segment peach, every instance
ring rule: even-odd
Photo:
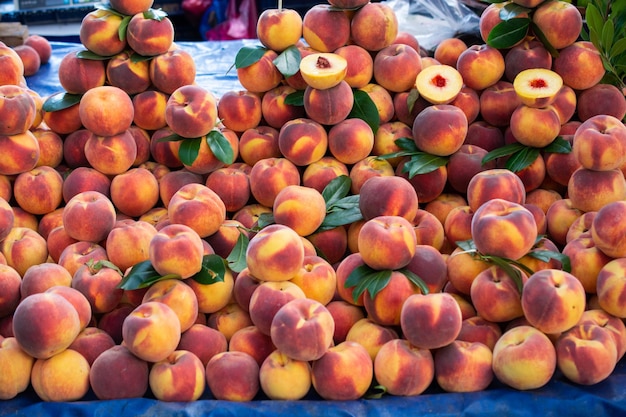
[[[352,17],[350,24],[350,35],[353,42],[369,51],[380,51],[394,42],[398,34],[399,28],[398,19],[392,7],[384,3],[372,3],[370,2],[357,10]]]
[[[134,161],[132,167],[140,167],[148,162],[151,156],[150,153],[150,141],[151,143],[150,133],[145,129],[135,125],[130,125],[132,126],[128,129],[134,139],[136,143],[137,153]]]
[[[420,203],[427,203],[434,200],[442,193],[443,193],[447,184],[447,175],[448,171],[446,166],[442,165],[432,171],[420,174],[415,174],[409,178],[410,174],[405,168],[409,158],[405,158],[400,162],[396,168],[396,175],[400,176],[409,180],[416,192]]]
[[[599,304],[603,310],[610,314],[620,318],[626,316],[620,300],[623,298],[624,290],[624,286],[622,283],[623,277],[621,274],[624,268],[624,262],[623,258],[618,258],[610,261],[603,266],[598,273],[596,284],[596,290]]]
[[[45,165],[54,168],[58,168],[63,161],[64,156],[63,153],[63,138],[57,133],[45,128],[38,127],[32,130],[33,133],[37,139],[40,150],[40,155],[38,160],[36,166],[41,166]]]
[[[172,222],[187,226],[192,229],[202,238],[211,235],[217,231],[226,218],[226,209],[224,203],[216,193],[208,187],[202,184],[192,183],[185,185],[175,192],[171,198],[168,205],[168,216]]]
[[[106,175],[90,167],[83,166],[73,169],[64,177],[62,189],[63,199],[66,204],[75,196],[80,193],[87,191],[96,191],[110,198],[110,191],[111,179]]]
[[[532,107],[522,104],[515,109],[511,115],[510,126],[511,132],[517,141],[526,146],[542,148],[550,144],[558,136],[561,126],[559,115],[552,107]],[[537,129],[537,121],[541,120],[541,129]]]
[[[40,61],[41,65],[45,65],[49,62],[52,52],[52,48],[50,42],[44,37],[40,35],[34,34],[29,34],[27,38],[24,40],[24,44],[30,46],[36,50],[40,57]]]
[[[448,156],[454,153],[462,146],[466,136],[468,127],[468,123],[467,118],[460,108],[447,104],[441,105],[433,105],[428,107],[418,114],[412,127],[413,134],[413,138],[417,147],[423,152],[439,156]]]
[[[126,38],[128,45],[137,53],[144,56],[155,56],[166,53],[172,46],[174,39],[174,27],[172,21],[166,16],[159,20],[148,17],[142,13],[135,13],[128,23],[126,34]]]
[[[16,397],[27,389],[30,384],[32,367],[35,361],[34,358],[25,352],[14,337],[5,337],[0,339],[0,361],[3,371],[0,381],[0,399],[5,400],[10,400]]]
[[[134,111],[132,100],[125,91],[117,87],[111,86],[98,86],[90,89],[83,95],[79,104],[79,114],[81,122],[83,126],[98,136],[111,136],[121,134],[129,128],[133,121]]]
[[[62,193],[63,179],[60,173],[52,167],[46,166],[41,166],[20,174],[14,179],[13,190],[14,196],[19,207],[29,213],[37,215],[43,215],[51,212],[57,209],[61,204],[63,200]]]
[[[552,379],[556,369],[557,360],[556,349],[548,336],[536,328],[526,325],[522,325],[506,330],[496,344],[493,351],[492,369],[497,380],[508,386],[520,391],[531,390],[543,387]]]
[[[91,367],[89,375],[89,379],[91,387],[96,397],[100,400],[109,400],[129,398],[140,398],[144,396],[148,390],[149,380],[149,367],[146,361],[136,356],[124,345],[116,345],[101,353],[94,361]],[[123,385],[119,383],[121,378],[125,379],[128,383]]]
[[[120,27],[124,16],[102,8],[103,9],[96,9],[86,14],[82,19],[79,32],[79,38],[84,47],[90,51],[98,55],[107,57],[116,55],[122,52],[126,47],[126,41],[120,34]]]
[[[138,305],[124,320],[122,330],[124,343],[132,353],[141,359],[150,362],[158,362],[166,358],[175,351],[180,339],[180,321],[174,310],[164,303],[153,301],[149,301]]]
[[[157,130],[166,126],[167,123],[165,119],[165,109],[169,95],[160,91],[154,90],[147,90],[138,93],[132,97],[132,101],[134,110],[134,114],[133,123],[137,126],[149,130]]]
[[[179,88],[187,85],[194,84],[196,73],[196,67],[195,62],[191,54],[184,49],[180,48],[173,48],[164,53],[158,54],[150,60],[149,73],[149,77],[154,87],[159,91],[169,95]]]
[[[280,52],[297,43],[301,39],[303,21],[301,16],[296,10],[292,9],[278,8],[280,9],[269,9],[262,11],[257,20],[256,27],[256,33],[259,40],[264,46],[275,51]]]
[[[499,323],[495,323],[487,320],[476,314],[475,316],[469,317],[463,320],[461,330],[456,339],[460,341],[475,342],[479,342],[487,346],[492,351],[497,341],[503,333]]]
[[[454,341],[460,332],[463,319],[459,305],[452,295],[448,293],[442,292],[441,293],[415,294],[408,297],[402,305],[400,323],[402,331],[405,337],[412,345],[427,349],[433,349],[443,347]]]
[[[304,257],[304,247],[299,235],[294,230],[287,226],[279,224],[275,224],[266,227],[256,234],[250,241],[246,253],[246,262],[251,274],[260,280],[269,281],[285,281],[290,279],[297,274],[301,267]]]
[[[305,241],[309,241],[309,245],[305,244],[305,251],[308,247],[318,253],[330,263],[334,265],[342,259],[346,253],[348,240],[346,227],[342,226],[337,226],[329,229],[325,228],[323,230],[319,230],[306,237]]]
[[[576,105],[578,118],[583,122],[595,116],[604,114],[612,116],[619,120],[623,120],[626,115],[626,101],[621,91],[615,86],[611,84],[606,84],[600,83],[580,92]]]
[[[105,61],[99,60],[82,59],[77,56],[78,50],[69,52],[60,60],[58,70],[59,82],[67,94],[83,94],[93,88],[104,86],[106,81],[106,65]],[[54,132],[58,130],[53,128]]]
[[[63,211],[63,225],[69,236],[77,240],[93,242],[99,242],[104,240],[115,224],[116,216],[116,211],[110,199],[105,195],[97,191],[84,191],[77,194],[67,202]]]
[[[21,288],[22,278],[15,269],[5,264],[0,264],[0,288],[2,289],[0,299],[0,317],[5,317],[11,315],[20,302],[21,300]]]
[[[30,131],[25,131],[24,133],[20,133],[13,135],[0,135],[0,145],[11,158],[5,158],[0,164],[0,174],[5,175],[14,175],[31,170],[36,167],[40,154],[40,150],[38,141],[34,134]]]
[[[212,357],[218,353],[227,351],[228,343],[224,334],[215,329],[203,324],[195,323],[185,331],[181,335],[177,350],[184,350],[192,352],[199,358],[204,367]]]
[[[177,279],[165,279],[154,283],[150,286],[144,295],[142,302],[157,301],[166,304],[175,312],[180,322],[181,332],[183,332],[190,328],[196,321],[198,314],[198,301],[192,288],[188,286],[185,282]]]
[[[533,246],[537,237],[537,227],[535,218],[531,212],[521,204],[498,198],[494,198],[482,204],[474,213],[471,223],[471,234],[477,249],[480,253],[516,260],[525,255]]]
[[[200,296],[199,304],[203,311],[210,311],[207,316],[206,320],[207,326],[214,328],[224,335],[230,346],[232,338],[238,331],[254,325],[247,310],[243,309],[235,302],[230,299],[222,300],[222,307],[216,310],[213,308],[209,309],[205,306],[201,304],[203,300]],[[231,290],[232,293],[232,285]]]
[[[5,260],[5,264],[13,268],[23,277],[26,271],[32,266],[46,262],[48,257],[48,253],[46,240],[37,232],[28,227],[15,225],[9,232],[9,233],[0,244],[0,251],[4,256]]]
[[[263,159],[254,164],[249,174],[250,182],[250,188],[253,198],[260,204],[267,207],[272,207],[277,194],[287,185],[296,185],[300,184],[300,174],[296,165],[288,159],[283,157],[277,158],[269,158]]]
[[[616,169],[604,171],[597,171],[581,168],[573,173],[569,180],[567,188],[568,196],[574,207],[584,212],[597,211],[604,206],[615,201],[624,200],[626,195],[626,182],[624,179],[624,175],[620,169]]]
[[[585,325],[589,324],[598,326],[608,331],[614,340],[617,352],[617,362],[625,355],[626,326],[621,318],[609,313],[602,308],[596,308],[591,307],[585,311],[577,326]]]
[[[412,224],[406,219],[402,217],[393,215],[386,216],[378,216],[367,221],[360,230],[358,238],[358,246],[364,262],[370,267],[374,269],[381,270],[391,269],[392,270],[399,269],[407,265],[415,253],[416,239]]]
[[[257,127],[260,122],[262,117],[261,102],[261,97],[257,94],[243,90],[236,91],[232,90],[223,94],[217,103],[218,116],[224,126],[237,132],[240,132]]]
[[[312,384],[316,392],[325,400],[351,401],[359,399],[367,392],[373,379],[373,362],[365,348],[356,342],[346,341],[337,345],[330,347],[322,357],[312,363]]]
[[[405,137],[412,137],[412,131],[410,126],[402,121],[396,120],[380,125],[374,134],[374,138],[371,153],[373,155],[380,156],[400,151],[402,149],[396,144],[396,140]],[[401,160],[401,157],[387,159],[394,168],[395,168]],[[396,98],[399,94],[394,95],[394,104]]]
[[[85,396],[90,388],[89,378],[90,370],[89,362],[78,352],[71,349],[66,349],[51,357],[37,359],[33,365],[31,376],[31,383],[38,397],[44,401],[51,402],[67,402],[79,400]]]
[[[341,299],[335,299],[326,304],[326,307],[333,317],[335,324],[335,329],[333,337],[334,344],[337,344],[345,341],[348,334],[353,326],[359,321],[365,317],[365,314],[362,308]]]
[[[447,178],[448,184],[456,191],[466,195],[468,185],[473,176],[482,171],[495,168],[495,162],[482,163],[483,158],[487,155],[488,151],[476,145],[467,144],[463,144],[457,151],[450,156],[447,166]]]
[[[298,118],[286,122],[280,129],[278,137],[278,144],[281,154],[292,163],[297,166],[305,166],[319,160],[325,155],[328,148],[328,134],[320,122],[307,118]]]
[[[108,136],[98,136],[93,133],[86,139],[84,150],[85,156],[89,164],[95,169],[107,175],[117,175],[125,172],[132,167],[137,155],[137,144],[133,136],[127,128],[122,133]]]
[[[596,47],[590,41],[577,41],[559,51],[559,56],[553,60],[553,70],[561,76],[564,84],[575,90],[585,90],[597,84],[601,80],[605,73],[600,54]]]
[[[473,89],[463,85],[460,90],[456,96],[450,103],[455,106],[460,108],[465,114],[467,119],[469,124],[477,120],[481,110],[480,107],[480,99],[479,95],[477,91]]]
[[[494,374],[492,368],[492,350],[481,342],[471,342],[456,340],[450,344],[437,350],[434,355],[434,368],[438,385],[446,392],[475,392],[484,390],[489,386],[494,378]]]
[[[68,348],[81,330],[78,313],[72,304],[65,298],[59,294],[43,292],[31,295],[23,299],[15,310],[13,317],[13,332],[15,337],[22,349],[31,356],[38,359],[47,359]],[[45,320],[40,319],[45,316]]]
[[[266,125],[262,125],[250,128],[243,131],[251,130],[246,141],[265,139],[271,139],[271,143],[275,142],[277,131],[286,123],[291,120],[306,117],[304,107],[285,103],[285,101],[290,94],[296,92],[295,88],[288,85],[279,85],[263,94],[261,101],[261,114]],[[244,160],[250,165],[254,165],[254,160],[262,159],[262,155],[271,156],[277,156],[277,146],[272,146],[266,150],[261,150],[262,154],[254,157],[251,155]],[[271,151],[276,149],[276,153]]]
[[[558,1],[553,2],[543,2],[535,9],[532,15],[532,22],[543,34],[550,45],[555,49],[560,50],[572,44],[578,40],[583,24],[583,20],[580,12],[574,5],[566,2]]]
[[[371,177],[364,182],[359,191],[359,207],[364,219],[369,220],[379,216],[398,216],[410,221],[414,219],[417,214],[418,206],[418,197],[416,191],[406,179],[396,176],[381,176],[379,177]]]
[[[504,2],[498,3],[489,4],[483,11],[480,16],[479,23],[479,30],[481,38],[484,42],[488,41],[490,32],[495,26],[503,21],[500,15],[504,7],[510,2]],[[516,13],[514,17],[528,17],[527,11]]]
[[[44,292],[53,287],[70,287],[72,280],[72,275],[63,267],[57,264],[49,262],[30,266],[24,273],[21,280],[20,289],[21,297],[24,298],[33,294]],[[92,314],[88,313],[89,316]]]
[[[384,287],[374,294],[369,289],[364,293],[363,304],[368,317],[373,321],[378,324],[386,326],[396,326],[400,324],[402,307],[404,303],[410,296],[421,292],[420,288],[414,283],[401,271],[391,271],[389,279],[387,283]]]
[[[495,198],[507,200],[519,204],[524,204],[526,196],[525,188],[521,179],[513,172],[502,168],[486,169],[478,173],[470,180],[467,190],[467,203],[474,212],[484,203]]]
[[[65,247],[57,249],[55,253],[59,253],[57,263],[67,269],[73,276],[79,267],[91,260],[94,262],[101,260],[107,260],[107,256],[105,248],[96,243],[87,241],[73,240],[70,238],[60,243],[66,244]]]
[[[336,268],[337,286],[337,294],[340,299],[357,306],[363,306],[364,292],[359,295],[354,294],[354,287],[347,287],[345,284],[347,279],[355,269],[365,264],[360,252],[356,252],[348,255],[339,262]]]
[[[308,298],[294,298],[279,308],[273,317],[270,330],[271,339],[278,350],[295,360],[306,361],[314,361],[322,357],[329,347],[333,344],[334,326],[333,317],[323,304],[318,301]]]
[[[4,115],[2,124],[0,122],[0,135],[13,135],[23,133],[31,128],[35,120],[37,110],[35,101],[25,88],[20,87],[16,85],[2,85],[0,88],[0,110]]]
[[[306,43],[314,49],[320,52],[331,52],[349,43],[351,32],[351,20],[348,14],[342,10],[336,10],[329,4],[316,4],[308,9],[304,14],[303,19],[302,35]]]
[[[557,366],[567,379],[581,385],[591,385],[596,384],[606,379],[612,374],[617,362],[617,350],[614,338],[609,330],[596,324],[582,324],[574,327],[561,334],[555,343],[555,347],[557,355]]]
[[[503,77],[505,69],[505,62],[502,53],[497,49],[487,44],[482,44],[478,45],[471,45],[459,55],[456,68],[461,75],[466,86],[478,91],[493,85]]]
[[[597,115],[586,120],[577,128],[573,138],[572,147],[572,152],[583,168],[600,171],[605,171],[615,169],[621,167],[624,163],[624,153],[620,150],[626,148],[626,127],[620,120],[613,116],[607,115]]]
[[[235,212],[244,207],[248,202],[250,198],[250,188],[248,175],[240,169],[228,167],[216,169],[207,176],[205,184],[208,188],[215,192],[222,201],[226,212]]]
[[[600,208],[593,217],[590,230],[591,236],[597,248],[609,257],[616,258],[624,257],[626,244],[623,237],[621,221],[619,221],[626,206],[625,202],[620,200],[608,204]]]
[[[351,88],[346,81],[342,81],[333,87],[322,90],[314,88],[310,86],[306,88],[303,99],[305,111],[309,118],[323,125],[334,125],[346,119],[349,115],[352,109],[354,102],[354,96]]]
[[[311,384],[311,365],[306,361],[297,360],[278,350],[275,350],[267,356],[261,365],[259,371],[259,376],[260,388],[267,397],[273,400],[298,400],[304,398],[310,390]]]
[[[86,263],[78,267],[72,276],[71,286],[85,296],[89,302],[92,310],[95,315],[112,311],[119,304],[122,299],[124,292],[119,286],[123,278],[118,271],[105,265],[101,265],[96,262],[92,263]]]
[[[6,198],[0,198],[0,210],[2,214],[0,225],[0,241],[4,240],[16,223],[15,214],[12,207],[9,203]],[[10,200],[10,196],[7,196],[9,200]]]
[[[277,158],[282,156],[278,144],[278,138],[279,130],[271,126],[260,125],[255,128],[248,129],[241,134],[239,140],[239,155],[242,160],[250,166],[254,166],[259,160],[269,158]],[[269,94],[272,92],[269,92],[264,95],[264,99]],[[280,126],[285,123],[281,121]],[[300,116],[304,116],[303,112]]]
[[[317,230],[324,220],[326,213],[326,203],[321,193],[315,189],[298,185],[288,185],[279,192],[276,197],[273,204],[273,211],[275,222],[282,225],[288,226],[301,236],[308,236]]]
[[[147,212],[155,206],[159,200],[159,185],[157,179],[150,171],[145,168],[132,168],[127,171],[117,175],[112,179],[110,189],[111,197],[111,201],[118,211],[131,217],[139,217]]]
[[[417,75],[414,83],[419,93],[428,103],[438,105],[451,103],[458,97],[463,85],[463,80],[461,74],[452,66],[441,64],[435,64],[427,67],[420,71]]]
[[[237,68],[237,78],[244,89],[254,93],[264,93],[271,90],[279,85],[284,78],[282,74],[278,69],[274,62],[278,55],[275,51],[268,49],[258,61],[248,66]]]
[[[249,324],[239,328],[233,332],[228,341],[228,350],[242,352],[246,353],[253,357],[260,367],[262,364],[271,353],[277,350],[272,340],[271,336],[260,331],[258,327],[250,323]]]
[[[301,59],[299,69],[300,75],[306,85],[313,88],[322,90],[331,88],[343,81],[347,73],[347,61],[344,57],[331,52],[308,53]]]
[[[583,213],[583,211],[573,206],[572,201],[568,198],[561,198],[563,199],[556,200],[548,209],[546,213],[547,229],[549,237],[557,244],[564,245],[567,241],[567,235],[571,226]]]
[[[405,268],[417,275],[424,281],[430,292],[440,292],[447,281],[447,269],[446,260],[436,247],[431,245],[422,243],[418,243],[416,247],[416,251],[414,256]]]
[[[570,272],[581,282],[586,292],[590,294],[595,294],[597,285],[597,280],[599,272],[603,266],[610,262],[613,258],[605,254],[598,246],[590,233],[586,233],[569,241],[563,248],[561,252],[565,255],[569,257],[571,266]]]
[[[209,91],[204,88],[197,85],[186,85],[176,89],[170,96],[167,102],[165,111],[166,121],[169,127],[177,134],[186,138],[194,138],[203,136],[208,134],[215,126],[217,118],[217,104],[214,95]]]
[[[374,59],[373,68],[373,72],[374,78],[378,84],[390,91],[396,92],[409,91],[415,84],[416,78],[422,69],[420,56],[418,52],[410,46],[403,44],[391,44],[378,51]],[[398,72],[398,68],[404,68],[404,71]]]
[[[306,166],[302,174],[302,185],[308,187],[313,188],[320,192],[334,179],[342,175],[348,176],[349,172],[347,166],[332,156],[326,156],[321,158],[321,159]]]
[[[205,367],[198,357],[193,352],[182,350],[176,350],[166,358],[153,364],[149,373],[149,384],[151,391],[155,398],[161,401],[197,401],[204,392],[206,384],[205,371]]]
[[[442,65],[447,65],[456,68],[457,61],[460,54],[468,48],[468,46],[464,40],[456,37],[448,37],[450,38],[445,38],[438,42],[433,52],[433,58]]]
[[[362,88],[369,84],[373,80],[374,63],[374,59],[368,50],[356,44],[348,44],[334,49],[334,53],[346,59],[347,63],[347,70],[344,79],[352,88]]]
[[[511,48],[504,57],[505,61],[505,77],[511,83],[519,73],[524,70],[534,68],[541,68],[550,69],[552,66],[552,56],[545,46],[538,39],[525,39],[520,43]]]
[[[145,12],[149,10],[153,5],[153,0],[127,1],[129,0],[114,0],[110,2],[112,8],[117,11],[123,14],[131,16],[141,12]]]
[[[106,66],[106,74],[108,83],[123,90],[131,96],[146,91],[152,84],[149,71],[150,67],[150,62],[145,60],[135,60],[131,51],[123,51],[111,57]]]
[[[234,351],[229,351],[220,353],[211,358],[206,367],[206,375],[207,385],[213,397],[218,400],[235,401],[235,402],[250,401],[254,399],[260,389],[259,372],[260,367],[253,357],[246,353]],[[224,384],[224,375],[229,375],[228,384]]]
[[[186,185],[193,183],[202,184],[203,178],[201,174],[194,173],[186,169],[181,169],[170,171],[164,174],[159,181],[159,192],[161,201],[166,208],[167,208],[173,195],[181,188]]]
[[[258,329],[262,334],[271,335],[271,327],[273,319],[279,309],[290,301],[297,298],[306,298],[304,291],[294,283],[290,281],[282,281],[278,282],[272,281],[267,281],[261,283],[252,293],[249,303],[248,308],[251,321]]]
[[[392,94],[383,87],[373,82],[372,82],[358,89],[367,93],[370,98],[374,103],[379,114],[379,120],[382,125],[392,120],[395,114],[394,104]]]
[[[364,120],[357,118],[347,118],[333,125],[328,132],[328,148],[331,154],[339,161],[347,165],[351,165],[370,155],[374,145],[374,133],[369,125]]]
[[[68,348],[80,353],[87,361],[91,368],[96,358],[102,353],[115,345],[113,338],[105,331],[96,327],[88,326],[83,329]]]
[[[271,208],[257,203],[252,203],[245,206],[232,215],[232,220],[235,220],[241,223],[244,227],[248,228],[252,228],[256,226],[259,218],[263,213],[268,213],[268,216],[272,212]]]
[[[505,80],[500,80],[488,87],[481,92],[479,101],[480,105],[480,111],[483,121],[487,123],[487,127],[505,127],[509,125],[511,116],[516,108],[521,104],[521,100],[515,91],[513,83]],[[489,146],[482,146],[489,151],[494,150]],[[472,141],[472,143],[481,146],[482,142],[476,142]],[[486,127],[482,124],[478,125],[482,127]]]
[[[470,295],[472,303],[478,315],[488,321],[497,323],[510,321],[524,315],[521,303],[521,292],[519,286],[523,284],[528,278],[527,274],[520,270],[519,282],[501,268],[496,266],[492,266],[487,269],[478,273],[472,282],[470,289]]]
[[[573,275],[562,270],[552,269],[545,269],[532,274],[524,285],[522,296],[522,307],[526,318],[531,325],[547,334],[554,334],[566,331],[575,325],[580,319],[584,311],[586,302],[586,295],[582,283]]]
[[[430,385],[434,379],[435,371],[433,356],[430,350],[412,346],[407,340],[399,339],[393,339],[384,344],[380,349],[374,360],[374,375],[377,382],[384,387],[388,394],[398,396],[414,396],[423,393]]]
[[[189,226],[182,224],[173,223],[160,229],[152,238],[149,245],[149,259],[152,265],[160,275],[164,275],[173,274],[183,279],[191,277],[201,270],[204,251],[202,240],[196,231]]]

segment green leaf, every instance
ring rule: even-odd
[[[257,229],[261,229],[267,226],[275,223],[275,221],[273,213],[269,212],[266,212],[259,214],[257,221]]]
[[[268,50],[262,46],[243,46],[238,52],[235,58],[235,67],[238,69],[247,67],[259,61],[264,54]]]
[[[562,253],[547,250],[535,249],[528,252],[528,255],[541,261],[548,262],[552,259],[554,259],[560,262],[562,270],[566,272],[571,272],[571,262],[569,256]]]
[[[201,270],[191,278],[201,284],[208,285],[224,281],[226,270],[226,265],[225,260],[218,255],[214,254],[204,255],[203,257]]]
[[[95,5],[95,8],[100,10],[104,10],[112,14],[117,16],[124,17],[125,15],[112,8],[108,2],[106,3],[100,3]]]
[[[385,386],[381,385],[377,385],[373,387],[372,387],[364,397],[364,398],[369,399],[378,399],[382,398],[387,394],[388,390]]]
[[[360,195],[358,193],[353,195],[349,195],[338,200],[332,204],[327,206],[328,210],[334,211],[338,209],[350,209],[359,206]]]
[[[544,46],[550,53],[553,58],[559,57],[559,52],[549,41],[541,29],[533,22],[531,22],[531,28],[536,37],[539,39]]]
[[[586,8],[585,17],[588,26],[590,30],[594,30],[598,34],[600,33],[604,24],[603,19],[598,8],[594,4],[590,2]]]
[[[610,53],[611,56],[617,56],[625,52],[626,52],[626,38],[620,38],[615,41],[611,48]]]
[[[294,45],[287,48],[283,51],[274,59],[274,63],[278,69],[286,78],[292,76],[298,72],[300,64],[301,59],[301,55],[299,49]]]
[[[244,232],[240,230],[240,234],[235,245],[227,257],[226,260],[230,269],[235,272],[240,272],[247,267],[246,258],[246,253],[249,242],[249,238]]]
[[[613,44],[615,28],[612,20],[607,20],[604,24],[602,30],[602,40],[603,50],[609,51]]]
[[[425,282],[424,283],[423,279],[413,272],[406,268],[400,270],[400,272],[404,274],[407,278],[408,279],[420,289],[421,293],[425,295],[429,293],[429,289]]]
[[[155,282],[166,279],[175,278],[180,278],[178,275],[172,274],[161,276],[154,268],[149,260],[147,260],[134,265],[118,285],[118,288],[129,290],[138,289],[148,287]]]
[[[405,162],[402,168],[402,171],[408,173],[409,180],[410,179],[417,175],[429,173],[434,171],[447,164],[449,157],[437,156],[422,152],[420,152],[411,156],[409,160]]]
[[[354,103],[348,118],[359,118],[363,120],[371,127],[373,132],[377,132],[380,122],[380,116],[376,105],[367,92],[359,89],[353,89]]]
[[[495,149],[489,152],[484,156],[482,160],[482,164],[486,164],[486,163],[502,157],[508,156],[513,154],[526,147],[520,143],[515,142]]]
[[[285,97],[284,103],[288,105],[297,106],[304,106],[304,90],[298,90],[294,92],[289,94]]]
[[[571,143],[560,136],[558,136],[554,141],[542,149],[544,152],[553,153],[561,153],[566,154],[571,152],[572,148]]]
[[[179,158],[182,163],[187,166],[191,166],[198,156],[201,144],[202,138],[188,138],[181,142],[178,153]]]
[[[70,107],[74,105],[79,103],[82,97],[82,94],[72,94],[65,92],[56,93],[48,97],[43,104],[42,109],[46,112],[52,112],[62,110]]]
[[[144,12],[143,13],[143,17],[146,19],[153,19],[151,20],[161,21],[167,17],[167,13],[161,9],[155,9],[151,8]]]
[[[230,143],[226,138],[221,131],[217,130],[212,130],[207,136],[207,143],[209,147],[217,159],[224,163],[224,164],[229,165],[233,163],[235,158],[233,149]]]
[[[168,142],[173,141],[171,142],[178,141],[185,141],[191,138],[186,138],[179,135],[175,133],[171,133],[173,134],[160,138],[157,139],[157,142]]]
[[[498,49],[507,49],[511,47],[522,40],[527,36],[531,19],[529,18],[522,18],[518,17],[512,19],[500,22],[490,32],[487,40],[487,44]]]
[[[394,141],[395,144],[400,148],[407,151],[416,152],[420,152],[413,138],[407,137],[402,137],[404,138],[399,138]]]
[[[148,61],[154,58],[154,56],[149,56],[141,55],[135,52],[134,52],[130,54],[130,59],[132,63],[138,63],[144,61]]]
[[[111,58],[111,56],[102,56],[95,53],[89,50],[80,50],[82,51],[77,52],[76,57],[81,59],[94,60],[98,60],[103,61],[107,60]]]
[[[415,104],[419,98],[420,97],[419,90],[416,88],[412,88],[407,96],[407,106],[409,114],[411,114],[413,110]]]
[[[326,203],[327,208],[344,197],[347,196],[350,191],[352,182],[349,176],[345,175],[340,175],[329,182],[323,190],[322,195]]]
[[[474,243],[472,239],[464,241],[457,241],[455,242],[456,244],[462,251],[467,252],[476,252],[476,248]]]
[[[105,267],[116,271],[122,276],[124,275],[122,271],[116,265],[111,262],[107,260],[99,260],[95,261],[94,259],[89,259],[86,264],[89,268],[95,271],[98,271]]]
[[[323,231],[333,229],[340,226],[348,225],[352,223],[363,219],[361,211],[359,207],[352,207],[344,210],[327,213],[322,223],[317,231]]]
[[[516,284],[517,288],[521,295],[522,290],[523,286],[522,274],[520,270],[514,267],[510,264],[510,260],[503,258],[495,256],[491,256],[483,255],[483,258],[487,261],[499,267],[509,276],[513,279]]]
[[[527,13],[532,10],[528,8],[515,3],[511,2],[503,7],[499,12],[499,16],[501,20],[506,21],[516,18],[519,14]]]
[[[124,16],[122,20],[118,29],[118,36],[121,42],[126,40],[127,28],[132,16]]]
[[[512,155],[506,162],[505,167],[510,170],[514,172],[518,172],[529,166],[539,157],[540,153],[540,149],[532,147],[525,147]]]
[[[374,298],[376,294],[386,286],[390,280],[392,271],[390,270],[375,270],[366,265],[361,265],[353,270],[349,275],[344,284],[346,288],[354,287],[353,292],[353,299],[355,303],[361,295],[366,291],[368,291],[371,298]]]

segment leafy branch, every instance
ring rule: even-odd
[[[365,264],[357,267],[349,274],[344,285],[347,288],[354,287],[352,294],[355,303],[358,299],[366,290],[372,299],[389,284],[393,270],[376,270]],[[429,290],[427,286],[419,276],[410,270],[403,268],[398,271],[419,288],[422,294],[428,294]]]
[[[191,166],[198,156],[203,139],[215,157],[222,162],[228,165],[233,163],[235,158],[233,149],[230,143],[226,138],[221,131],[217,129],[212,129],[206,136],[195,138],[186,138],[175,133],[156,140],[159,142],[180,141],[181,142],[178,153],[179,158],[184,165]]]
[[[412,138],[400,138],[395,140],[395,144],[402,150],[376,157],[384,160],[400,157],[408,157],[402,168],[402,172],[407,173],[410,179],[417,175],[429,173],[447,164],[450,157],[438,156],[420,151]]]
[[[504,166],[511,171],[518,172],[531,165],[537,158],[541,152],[554,153],[567,153],[571,152],[571,143],[558,136],[552,143],[542,148],[530,147],[517,142],[506,145],[495,149],[487,153],[482,160],[482,164],[485,164],[496,159],[504,157],[508,157]]]

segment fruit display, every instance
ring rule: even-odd
[[[626,248],[626,88],[604,47],[623,57],[626,43],[597,30],[611,20],[592,4],[586,9],[590,28],[584,29],[580,10],[563,0],[512,0],[488,5],[480,17],[481,44],[469,45],[454,37],[441,42],[434,51],[424,51],[415,36],[401,30],[394,10],[384,2],[345,0],[314,5],[303,16],[283,6],[262,12],[257,23],[258,45],[241,47],[232,65],[243,88],[218,96],[197,83],[194,58],[174,41],[174,28],[164,11],[152,9],[152,1],[115,0],[88,13],[80,27],[81,48],[62,57],[58,74],[60,92],[44,97],[28,87],[32,53],[0,45],[0,231],[0,400],[12,400],[31,387],[43,402],[74,402],[92,394],[97,401],[149,397],[166,402],[191,402],[206,398],[242,403],[260,398],[297,401],[312,395],[327,401],[350,401],[379,396],[418,396],[434,385],[448,394],[484,391],[495,382],[518,392],[543,388],[558,374],[584,387],[607,380],[626,352],[625,266]],[[46,62],[45,38],[29,40],[40,62]]]

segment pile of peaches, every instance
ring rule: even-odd
[[[280,7],[262,12],[256,29],[261,46],[241,50],[257,57],[235,65],[242,88],[219,97],[195,83],[194,59],[174,42],[172,22],[149,1],[113,0],[84,17],[80,33],[82,47],[62,58],[58,76],[63,91],[45,98],[28,88],[24,64],[13,48],[0,47],[0,237],[0,399],[12,399],[31,387],[43,401],[78,401],[92,393],[99,400],[152,396],[161,401],[230,400],[299,400],[314,392],[324,400],[354,400],[380,393],[415,397],[434,385],[447,392],[483,391],[497,382],[517,390],[539,389],[555,377],[590,386],[609,377],[626,351],[626,277],[626,99],[618,87],[601,83],[606,70],[593,43],[580,40],[582,18],[577,8],[561,0],[516,0],[488,5],[479,21],[483,44],[469,46],[456,38],[446,39],[429,55],[414,36],[399,30],[397,16],[385,2],[334,0],[311,7],[304,15]],[[556,53],[531,34],[505,51],[488,45],[489,32],[502,20],[504,7],[513,4],[539,28]]]

